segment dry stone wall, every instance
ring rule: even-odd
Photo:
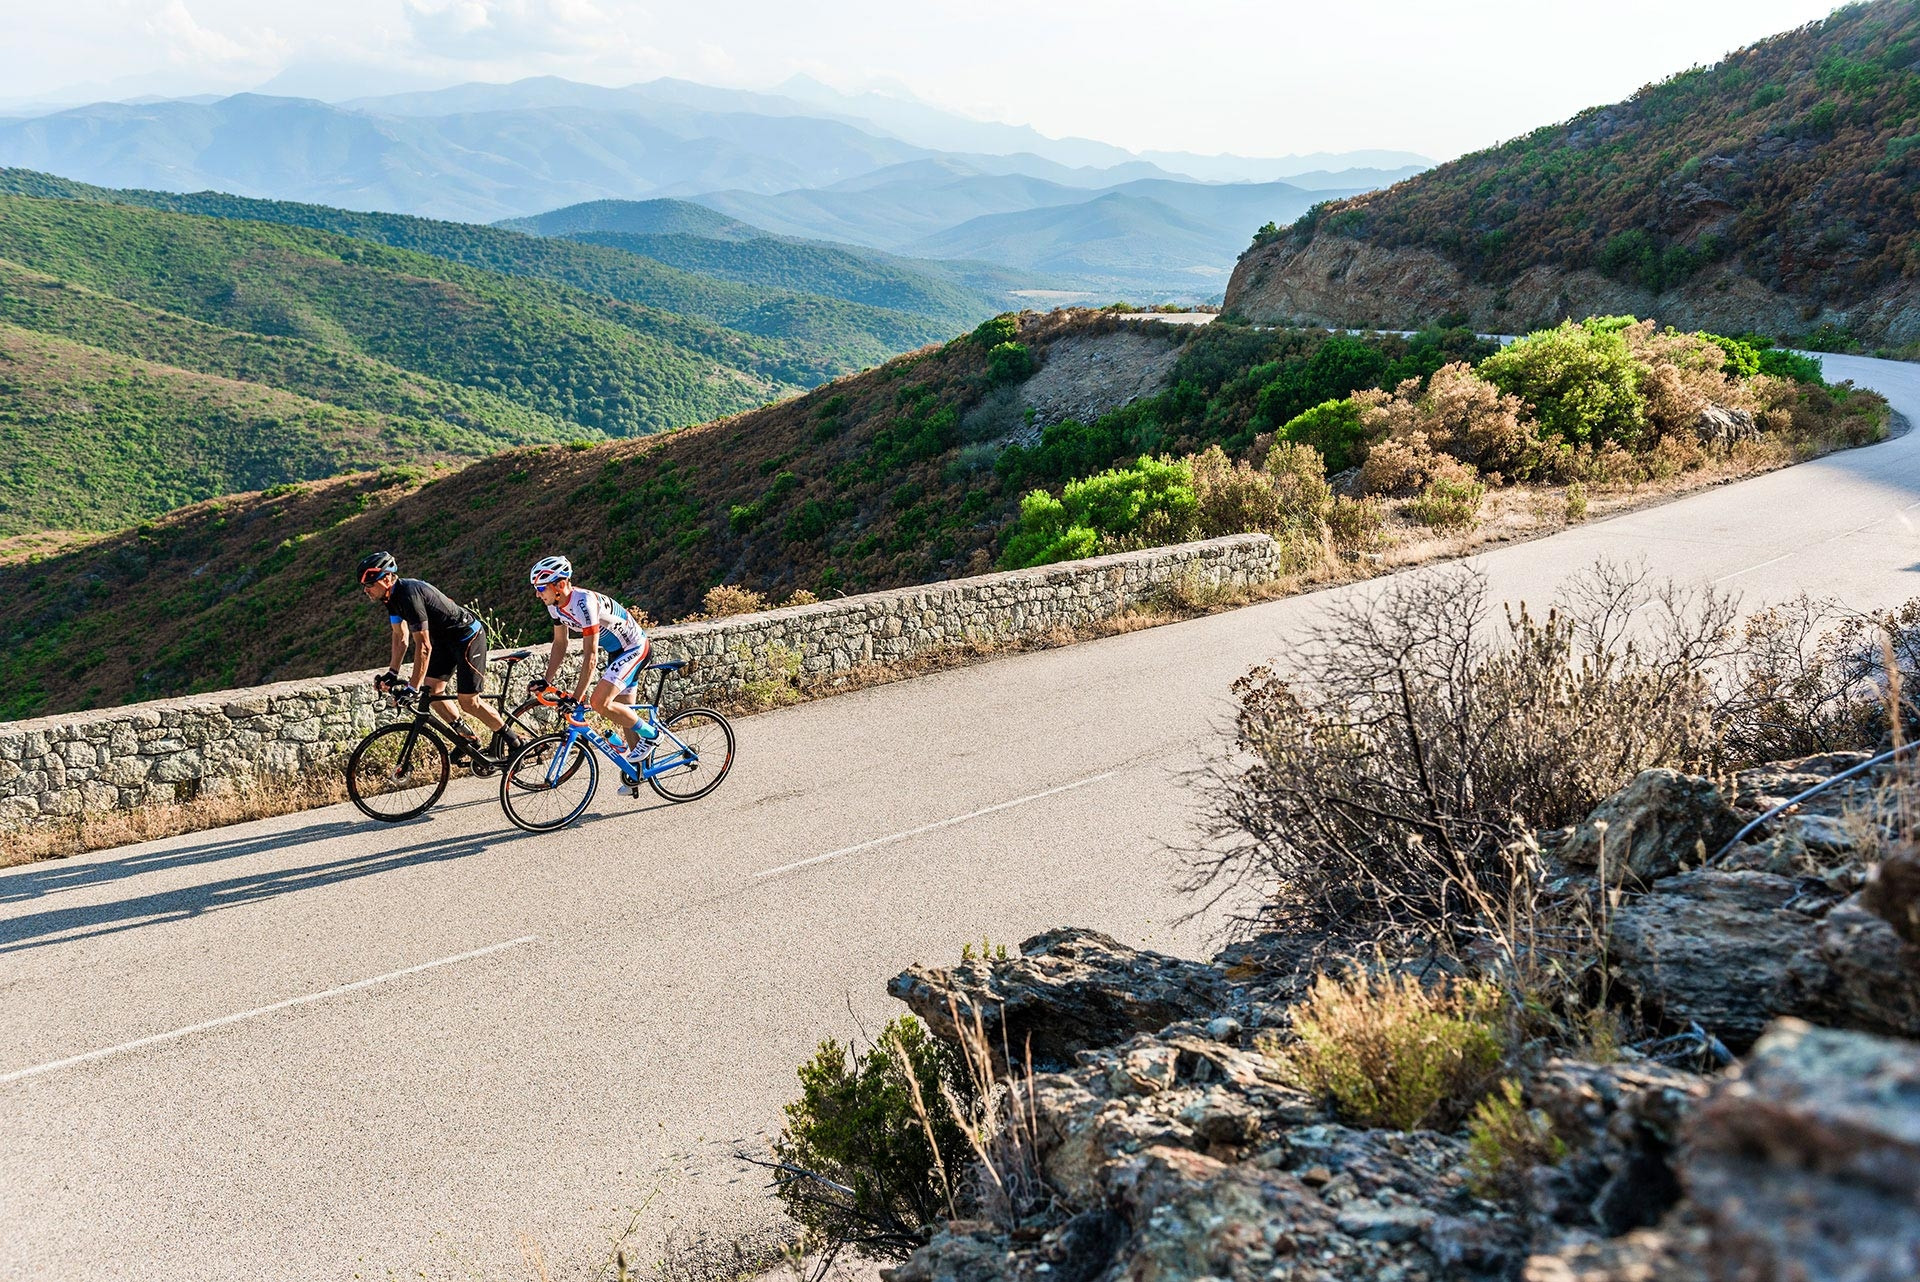
[[[1183,583],[1201,589],[1231,589],[1271,581],[1283,572],[1283,550],[1265,535],[1244,535],[850,597],[828,602],[658,629],[654,634],[657,656],[692,660],[687,680],[669,687],[668,702],[692,702],[744,691],[758,682],[817,682],[866,664],[905,661],[972,642],[1020,640],[1109,618]],[[383,716],[368,671],[0,725],[0,830],[241,790],[263,777],[291,777],[331,768]],[[537,657],[521,667],[519,681],[541,662]]]

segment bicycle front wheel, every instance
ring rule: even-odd
[[[662,733],[654,749],[655,760],[680,755],[684,760],[648,780],[653,790],[668,801],[685,802],[703,798],[719,785],[730,770],[734,753],[734,731],[721,714],[706,708],[689,708],[664,720]]]
[[[437,736],[412,724],[397,723],[374,730],[354,748],[346,763],[346,781],[349,797],[362,812],[381,822],[401,822],[426,811],[443,793],[450,775],[447,749]]]
[[[562,828],[579,816],[591,801],[597,785],[598,765],[594,751],[585,740],[569,737],[565,732],[541,736],[524,745],[508,762],[500,783],[500,802],[509,820],[524,830],[540,832]]]
[[[528,742],[539,736],[559,732],[564,723],[564,712],[557,707],[529,698],[505,715],[509,729],[519,734]],[[567,768],[569,778],[589,753],[583,752],[572,757]]]

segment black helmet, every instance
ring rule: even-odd
[[[358,581],[363,585],[398,572],[397,562],[390,552],[380,551],[366,556],[359,564]]]

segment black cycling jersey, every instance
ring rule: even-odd
[[[478,630],[479,621],[472,612],[454,602],[431,584],[415,579],[400,579],[394,584],[387,601],[390,623],[406,622],[415,631],[425,628],[435,652],[449,651]]]

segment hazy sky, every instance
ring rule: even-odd
[[[1047,134],[1091,137],[1133,148],[1265,155],[1374,147],[1411,149],[1441,160],[1628,95],[1644,83],[1826,14],[1832,5],[1814,0],[1344,0],[906,0],[358,0],[0,0],[0,97],[12,102],[231,91],[255,87],[291,67],[305,93],[334,97],[548,73],[611,86],[665,75],[759,89],[803,71],[845,90],[902,85],[925,100],[981,118],[1030,124]]]

